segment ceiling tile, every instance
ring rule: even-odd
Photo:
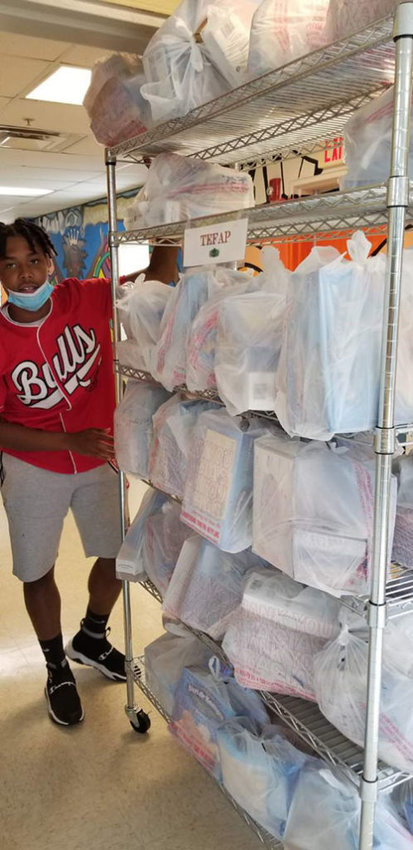
[[[0,66],[0,95],[7,97],[15,97],[27,89],[33,82],[33,89],[41,75],[46,75],[51,63],[36,59],[24,58],[13,56],[3,54]]]
[[[89,68],[93,67],[94,63],[100,59],[105,58],[112,55],[113,51],[105,50],[101,48],[92,47],[80,45],[72,46],[66,51],[62,60],[63,63],[71,64]]]
[[[57,59],[63,51],[67,50],[68,45],[64,42],[56,41],[11,33],[0,33],[0,53],[22,57],[53,61]]]
[[[61,149],[70,154],[85,154],[96,155],[100,157],[103,165],[104,157],[104,147],[96,142],[96,141],[90,132],[89,136],[86,136],[82,139]]]
[[[79,179],[85,178],[84,171],[88,174],[93,172],[93,176],[99,173],[104,166],[103,155],[95,157],[87,156],[75,156],[64,153],[43,151],[21,151],[10,149],[0,147],[0,170],[7,168],[18,167],[57,169],[73,170],[81,173]]]
[[[90,131],[88,117],[84,107],[30,100],[21,98],[13,101],[1,111],[1,122],[25,127],[25,118],[30,118],[34,128],[87,135]]]

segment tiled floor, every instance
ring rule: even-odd
[[[234,811],[202,768],[171,738],[162,719],[151,710],[152,729],[147,736],[139,736],[131,730],[123,709],[125,699],[124,686],[109,682],[90,669],[76,667],[76,674],[86,714],[84,723],[71,729],[58,728],[48,720],[43,692],[45,677],[44,664],[24,608],[20,584],[11,575],[11,558],[5,517],[1,506],[0,511],[0,718],[0,845],[3,850],[156,850],[258,850],[262,845]],[[85,560],[73,521],[69,518],[65,526],[57,572],[63,603],[63,627],[66,638],[76,631],[86,603],[86,579],[89,565]],[[161,632],[159,605],[141,588],[132,587],[132,595],[135,642],[137,652]],[[123,637],[122,607],[119,603],[111,620],[113,641],[121,646]],[[141,493],[135,488],[131,498],[136,506]],[[146,711],[151,707],[137,694]]]

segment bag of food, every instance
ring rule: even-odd
[[[202,41],[209,57],[214,66],[218,69],[227,81],[231,88],[235,88],[243,83],[247,68],[251,25],[253,16],[261,0],[236,0],[232,2],[226,1],[224,6],[215,3],[208,6],[208,17],[205,25],[202,30]]]
[[[114,421],[115,443],[115,453],[120,469],[129,474],[133,474],[144,479],[148,478],[149,455],[153,436],[152,418],[160,406],[166,402],[169,396],[167,392],[161,387],[154,386],[137,381],[129,380],[125,392],[115,412]]]
[[[90,85],[83,100],[83,104],[89,116],[91,129],[97,142],[108,146],[112,146],[145,132],[150,123],[150,109],[141,94],[141,87],[145,80],[141,57],[124,54],[114,54],[108,58],[97,62],[93,67]]]
[[[334,41],[341,40],[352,34],[363,30],[375,21],[395,12],[400,0],[330,0],[328,10],[326,26],[326,37],[328,41]]]
[[[145,281],[142,274],[133,284],[119,288],[119,297],[116,303],[120,316],[121,322],[129,341],[133,341],[137,347],[139,354],[139,362],[136,362],[135,367],[151,372],[153,368],[153,356],[160,334],[162,318],[169,300],[173,294],[173,289],[158,281]]]
[[[322,47],[325,43],[325,26],[329,0],[263,0],[254,15],[252,22],[248,63],[248,72],[250,77],[256,77],[276,69],[302,56]]]
[[[132,581],[143,581],[146,577],[142,561],[142,544],[145,531],[145,527],[148,517],[160,510],[166,501],[166,495],[148,489],[141,503],[138,513],[129,528],[116,559],[116,574],[118,579]]]
[[[184,668],[190,666],[196,666],[207,668],[211,652],[199,639],[189,634],[182,636],[173,635],[169,633],[164,633],[145,648],[145,683],[158,700],[168,715],[172,713],[176,690]]]
[[[180,520],[180,504],[167,500],[157,512],[151,514],[146,520],[142,543],[141,558],[143,571],[156,587],[163,598],[167,591],[168,585],[174,572],[183,544],[192,532]]]
[[[393,561],[405,567],[413,567],[413,459],[410,455],[399,459],[398,464],[399,469],[398,480],[399,486],[397,498],[397,505],[392,557]]]

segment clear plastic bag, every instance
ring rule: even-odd
[[[141,503],[138,513],[129,528],[116,559],[116,574],[118,579],[132,581],[140,581],[146,578],[142,560],[142,545],[145,531],[145,527],[148,517],[160,510],[166,501],[166,497],[162,494],[151,490],[146,493]]]
[[[211,652],[199,639],[191,635],[179,636],[166,633],[145,647],[145,681],[147,685],[169,715],[172,713],[176,689],[184,668],[190,666],[207,667]]]
[[[162,318],[174,290],[159,281],[145,281],[142,274],[131,286],[120,288],[119,298],[116,303],[124,330],[129,340],[133,340],[138,347],[143,367],[137,364],[137,368],[142,368],[147,371],[152,371],[154,352],[160,335]]]
[[[126,229],[138,229],[142,227],[184,220],[246,208],[254,207],[254,192],[252,180],[248,173],[195,159],[187,158],[174,153],[161,153],[152,161],[144,188],[129,207],[125,221]]]
[[[326,34],[328,41],[334,41],[343,39],[351,34],[363,30],[373,22],[382,18],[394,12],[399,4],[400,0],[330,0],[327,17],[326,30]]]
[[[380,354],[385,278],[385,256],[368,257],[371,246],[363,233],[357,232],[347,243],[351,261],[347,261],[333,248],[314,248],[292,275],[290,295],[276,380],[278,389],[275,406],[275,411],[284,429],[290,436],[297,435],[311,439],[328,440],[336,433],[350,433],[371,430],[377,423],[380,375]]]
[[[400,784],[395,793],[395,804],[401,815],[405,820],[411,833],[413,833],[413,780]]]
[[[168,618],[175,618],[198,630],[206,632],[215,640],[223,637],[229,617],[241,602],[244,578],[248,570],[263,563],[248,550],[232,556],[223,552],[197,535],[192,535],[183,545],[164,600],[163,609]]]
[[[290,809],[283,841],[284,850],[353,850],[357,850],[359,843],[360,799],[354,784],[346,778],[345,773],[334,768],[328,768],[323,762],[313,759],[308,759],[300,772]],[[376,817],[374,829],[374,850],[410,850],[413,846],[413,839],[399,819],[392,803],[386,796],[381,796],[376,807]]]
[[[256,77],[276,69],[302,56],[322,47],[325,42],[325,26],[329,0],[263,0],[254,15],[252,22],[248,63],[249,76]]]
[[[149,102],[154,122],[164,121],[181,116],[200,105],[219,96],[229,89],[229,85],[216,67],[211,63],[208,53],[203,44],[198,42],[195,37],[196,32],[207,17],[208,2],[204,0],[182,0],[174,14],[169,17],[151,39],[144,52],[142,59],[147,82],[141,87],[141,94]]]
[[[279,432],[260,439],[255,446],[253,520],[253,549],[260,556],[296,580],[334,595],[359,594],[368,592],[371,572],[375,462],[371,447],[360,445],[333,447],[320,442],[305,443],[297,440],[290,440]],[[389,567],[396,502],[396,480],[393,476],[391,495],[391,530],[389,544]]]
[[[282,728],[275,726],[266,726],[261,734],[252,723],[242,719],[227,720],[217,731],[217,740],[224,787],[236,802],[258,823],[271,834],[277,838],[282,839],[298,775],[306,759],[286,738]]]
[[[398,477],[399,485],[397,500],[397,507],[392,556],[393,561],[406,567],[413,567],[413,456],[399,458],[399,473]]]
[[[84,99],[83,104],[89,116],[91,129],[97,141],[103,145],[112,146],[145,132],[150,123],[150,109],[141,94],[141,87],[145,80],[141,58],[125,54],[115,54],[106,59],[98,61],[93,67],[90,85]]]
[[[218,781],[222,781],[217,742],[217,729],[226,720],[238,716],[249,718],[261,727],[268,723],[268,716],[260,698],[249,690],[242,688],[230,677],[223,678],[218,670],[214,675],[198,667],[184,668],[178,685],[169,729]]]
[[[153,435],[152,418],[160,406],[168,400],[168,393],[161,387],[154,386],[137,381],[129,380],[125,392],[115,412],[114,420],[115,442],[115,453],[119,466],[124,472],[136,475],[143,479],[148,478],[149,464],[149,456]]]
[[[189,272],[183,276],[174,290],[162,320],[159,339],[153,358],[153,374],[166,388],[172,390],[184,384],[186,380],[186,355],[188,338],[193,320],[204,303],[208,300],[209,292],[214,283],[214,272],[209,269],[202,269],[197,271]]]
[[[178,560],[183,544],[192,532],[180,520],[180,505],[167,500],[157,512],[150,515],[146,520],[142,545],[142,566],[146,576],[152,581],[163,597],[166,592]]]
[[[270,620],[278,625],[324,639],[331,639],[337,636],[339,628],[340,603],[329,594],[320,591],[300,584],[277,570],[261,568],[251,570],[246,579],[242,599],[242,605],[243,609],[259,617]]]
[[[153,425],[154,433],[149,462],[149,476],[154,485],[165,492],[182,498],[187,474],[187,466],[191,451],[195,427],[200,416],[203,412],[218,406],[206,401],[192,401],[182,399],[179,395],[175,395],[167,402],[159,408],[153,418]]]
[[[268,431],[255,419],[246,424],[240,419],[232,419],[224,409],[205,412],[200,416],[192,441],[185,485],[181,519],[200,534],[226,552],[241,552],[252,544],[252,498],[254,441]]]
[[[232,616],[222,644],[223,648],[234,667],[234,674],[239,684],[252,689],[287,694],[315,701],[315,694],[313,684],[313,659],[325,644],[324,640],[311,635],[285,628],[270,620],[252,613],[241,606]]]
[[[256,289],[258,278],[253,278],[246,274],[218,266],[214,274],[215,284],[209,298],[202,306],[193,320],[187,340],[186,351],[186,384],[190,391],[204,390],[216,387],[215,367],[217,328],[219,309],[223,300],[233,295]]]
[[[367,690],[368,644],[345,627],[337,639],[326,646],[314,659],[314,687],[320,709],[327,718],[340,732],[360,746],[364,745],[364,737]],[[409,773],[413,772],[413,719],[411,709],[413,698],[413,680],[394,669],[388,668],[385,657],[383,669],[379,745],[379,757],[392,766]]]
[[[240,0],[233,2],[226,1],[224,6],[215,3],[208,6],[208,18],[205,26],[202,30],[202,40],[211,62],[217,67],[232,89],[243,83],[247,68],[251,25],[253,16],[261,0]]]

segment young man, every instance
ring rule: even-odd
[[[125,681],[124,656],[107,641],[107,621],[122,587],[115,574],[115,559],[121,542],[117,475],[108,462],[113,456],[113,417],[115,402],[110,329],[111,307],[110,281],[103,279],[82,281],[72,278],[52,288],[48,278],[53,270],[54,248],[45,230],[21,218],[10,225],[0,224],[0,280],[9,297],[0,314],[0,449],[3,453],[2,494],[8,519],[13,555],[13,572],[23,582],[25,604],[45,657],[48,674],[45,691],[50,717],[62,726],[80,722],[84,716],[74,677],[66,658],[92,666],[112,680]],[[81,628],[64,650],[60,622],[60,598],[53,574],[64,519],[70,507],[73,511],[87,556],[96,556],[88,581],[89,603]],[[147,275],[168,281],[175,279],[176,253],[174,249],[161,257],[155,251]]]

